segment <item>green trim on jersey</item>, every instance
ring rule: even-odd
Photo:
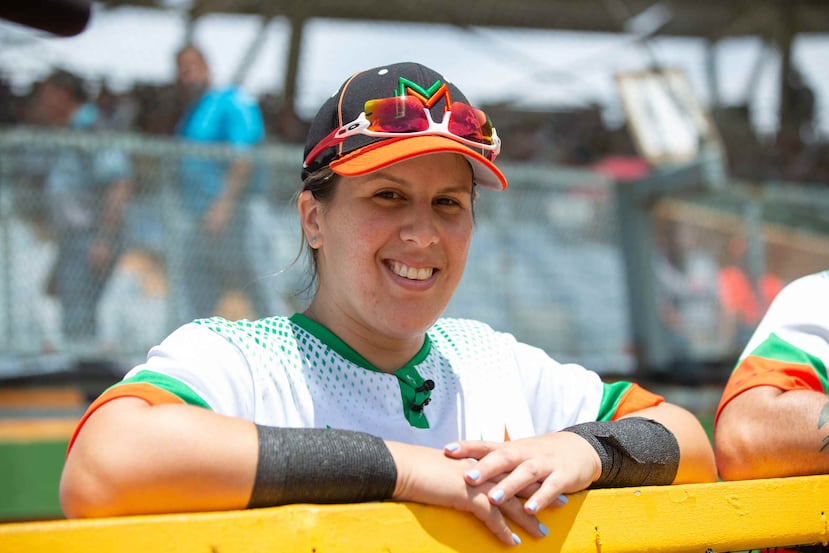
[[[131,377],[120,382],[115,386],[138,383],[146,383],[162,389],[175,395],[181,399],[187,404],[204,408],[212,411],[211,406],[191,388],[179,380],[164,374],[149,370],[142,370]]]
[[[774,333],[772,333],[752,351],[750,355],[763,358],[796,364],[812,366],[819,380],[824,391],[829,393],[829,379],[826,366],[822,360],[791,344]]]
[[[405,417],[413,427],[425,429],[430,427],[423,411],[423,407],[430,401],[431,390],[426,390],[421,388],[425,381],[412,365],[407,365],[395,372],[394,375],[397,379],[401,394],[402,403]],[[419,406],[419,409],[413,408]]]
[[[425,429],[429,427],[429,423],[421,407],[430,400],[431,391],[421,389],[425,380],[417,371],[415,367],[426,359],[431,350],[431,341],[428,335],[424,335],[424,344],[414,357],[402,367],[393,373],[397,380],[399,386],[404,416],[412,427]],[[323,325],[299,313],[295,313],[288,319],[293,323],[311,334],[345,359],[365,369],[376,372],[383,372],[375,366]],[[413,409],[413,406],[421,406],[420,410]]]
[[[603,383],[604,388],[602,398],[596,421],[611,421],[617,410],[620,402],[625,393],[629,390],[632,384],[626,381],[621,381],[613,383]]]

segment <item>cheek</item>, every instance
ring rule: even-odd
[[[387,236],[383,226],[376,221],[366,218],[345,218],[336,222],[334,234],[326,237],[326,243],[328,244],[330,253],[340,259],[340,263],[365,267],[361,271],[369,270],[365,265],[370,262]]]
[[[456,254],[462,256],[465,261],[472,243],[473,225],[471,220],[468,221],[464,221],[455,226],[450,229],[448,234],[452,249]]]

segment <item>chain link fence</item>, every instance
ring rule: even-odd
[[[189,162],[224,164],[240,156],[230,148],[188,145],[172,139],[142,137],[138,135],[49,132],[21,127],[0,132],[0,351],[12,371],[21,359],[55,360],[57,366],[72,358],[106,358],[129,364],[141,359],[152,345],[190,319],[186,300],[193,290],[216,278],[184,263],[193,246],[188,240],[193,217],[187,210],[188,199],[182,192],[182,168]],[[300,243],[291,199],[299,179],[296,159],[302,157],[297,147],[265,147],[250,153],[253,168],[252,191],[241,204],[235,219],[247,224],[238,244],[227,244],[213,254],[226,265],[212,311],[233,318],[292,312],[299,305],[294,291],[301,288],[301,268],[291,267]],[[120,176],[130,181],[132,189],[113,232],[104,223],[114,187],[106,179],[92,176],[96,166],[112,163],[119,154],[129,166]],[[113,263],[94,266],[91,251],[99,241],[110,245]],[[82,309],[89,315],[67,316],[71,309]],[[249,263],[253,269],[242,271],[242,264]],[[86,301],[79,308],[73,298]]]
[[[111,360],[127,370],[171,331],[188,320],[187,295],[216,276],[184,263],[192,251],[188,238],[187,198],[182,193],[182,169],[188,161],[226,162],[240,155],[223,147],[197,147],[170,139],[131,134],[79,134],[18,127],[0,131],[0,373],[64,369],[73,359],[94,358]],[[548,352],[558,360],[578,362],[603,373],[628,373],[638,368],[632,340],[624,258],[619,243],[619,222],[612,181],[597,172],[526,163],[503,162],[511,186],[504,194],[482,190],[476,209],[476,229],[466,273],[446,315],[478,318]],[[745,237],[745,268],[750,275],[773,273],[783,282],[829,265],[829,191],[815,187],[730,185],[721,191],[693,198],[664,198],[649,207],[654,221],[656,251],[649,252],[664,289],[650,292],[664,295],[674,310],[664,321],[675,333],[677,359],[704,360],[730,358],[739,348],[742,334],[723,339],[723,307],[718,285],[732,238]],[[241,219],[248,225],[241,241],[211,253],[225,259],[228,276],[211,312],[233,318],[291,314],[305,305],[305,259],[298,259],[300,237],[293,199],[299,185],[300,146],[271,144],[249,153],[255,176]],[[111,198],[104,183],[83,198],[72,190],[73,181],[56,178],[62,172],[81,178],[94,168],[96,157],[103,170],[120,166],[133,185],[117,231],[107,234],[100,218]],[[116,254],[110,268],[90,275],[89,246],[84,240],[108,242]],[[66,319],[80,297],[91,317]],[[246,259],[253,270],[240,271]]]

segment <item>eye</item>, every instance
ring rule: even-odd
[[[435,199],[434,203],[439,206],[450,207],[463,208],[467,205],[463,200],[457,197],[451,196],[443,196]]]
[[[387,190],[383,190],[377,191],[374,195],[374,197],[382,199],[393,200],[402,198],[402,195],[398,192],[394,190],[390,190],[386,189]]]
[[[458,201],[453,198],[445,197],[441,198],[437,198],[435,201],[436,204],[448,206],[458,206],[460,205]]]

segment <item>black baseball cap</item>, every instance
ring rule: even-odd
[[[470,105],[464,94],[454,85],[434,70],[415,62],[403,62],[378,67],[358,72],[345,81],[336,94],[322,105],[311,124],[304,151],[304,160],[315,147],[334,133],[360,116],[367,101],[402,96],[415,96],[429,109],[433,121],[442,122],[444,112],[455,102]],[[345,176],[359,176],[416,156],[440,152],[453,152],[463,155],[472,167],[474,181],[481,186],[501,191],[507,187],[506,178],[491,160],[495,156],[483,146],[479,148],[460,138],[456,138],[445,132],[423,131],[414,136],[405,134],[381,137],[358,134],[351,135],[323,150],[312,159],[307,159],[302,170],[302,179],[327,165],[337,174]]]

